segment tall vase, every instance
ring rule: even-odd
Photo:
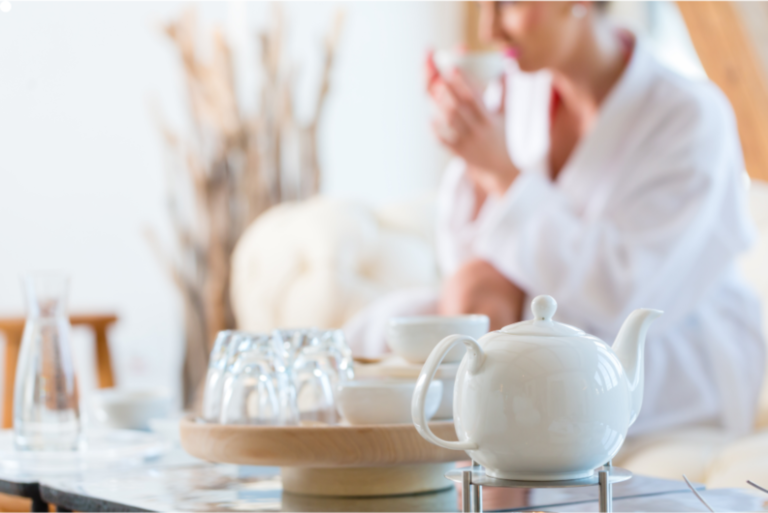
[[[69,280],[65,274],[51,272],[25,275],[22,280],[27,306],[27,317],[17,366],[14,393],[14,436],[16,448],[20,450],[55,451],[70,451],[78,449],[81,441],[81,429],[77,383],[70,341],[70,326],[67,310],[67,300]]]

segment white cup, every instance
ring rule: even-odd
[[[92,402],[96,419],[101,423],[113,428],[124,429],[138,429],[145,430],[149,429],[149,420],[157,418],[163,418],[168,415],[171,404],[170,394],[166,391],[161,389],[148,389],[124,390],[111,388],[95,391],[92,397]]]
[[[454,50],[442,50],[434,52],[434,62],[441,75],[446,76],[454,69],[458,69],[477,89],[482,90],[493,80],[501,76],[504,72],[505,62],[503,55],[499,52],[465,52]]]
[[[412,363],[424,364],[433,349],[443,338],[454,334],[471,336],[476,339],[487,333],[489,328],[489,318],[484,315],[462,315],[460,316],[413,316],[392,318],[389,323],[387,341],[391,350],[397,355]],[[445,357],[444,362],[449,363],[460,361],[466,349],[463,343],[451,350]]]

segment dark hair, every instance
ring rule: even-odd
[[[611,2],[608,0],[598,0],[593,2],[594,7],[600,12],[603,13],[607,10]]]

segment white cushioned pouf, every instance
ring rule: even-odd
[[[753,179],[750,186],[749,201],[750,214],[756,225],[758,238],[755,245],[741,261],[741,267],[744,275],[749,283],[761,297],[763,304],[764,335],[768,336],[768,183]],[[768,379],[765,378],[760,400],[756,424],[759,429],[768,427]]]
[[[636,474],[676,480],[681,480],[684,473],[690,480],[701,482],[705,480],[708,468],[719,452],[730,440],[722,431],[715,428],[707,428],[702,427],[682,430],[632,439],[627,442],[614,461],[616,465],[626,468]]]
[[[709,488],[732,487],[752,488],[745,482],[749,479],[763,486],[768,485],[768,432],[764,431],[743,438],[729,445],[720,452],[711,464],[706,477],[705,483]]]
[[[432,201],[423,201],[391,207],[379,213],[364,205],[338,199],[316,197],[305,201],[281,204],[264,213],[244,232],[235,249],[232,260],[231,295],[238,328],[251,331],[266,331],[279,327],[307,327],[338,328],[356,312],[385,293],[402,288],[434,285],[437,281],[437,269],[431,241],[432,225]]]

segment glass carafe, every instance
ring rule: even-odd
[[[77,384],[70,342],[70,326],[67,313],[68,277],[60,273],[34,273],[23,276],[22,280],[27,306],[27,317],[16,372],[14,394],[14,437],[17,450],[59,451],[78,450],[81,439],[81,430]]]

